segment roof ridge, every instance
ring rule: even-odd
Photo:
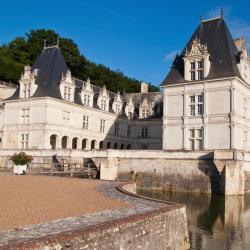
[[[202,19],[201,21],[202,23],[216,20],[221,19],[225,19],[223,17],[219,16],[216,17],[208,19],[204,20],[206,19]]]

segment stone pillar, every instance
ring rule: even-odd
[[[117,158],[107,158],[102,160],[99,165],[100,165],[100,179],[103,180],[116,180],[118,176],[118,164],[119,162]],[[93,159],[93,160],[96,164],[95,159]]]
[[[241,161],[231,160],[214,160],[214,163],[219,173],[218,178],[219,186],[219,190],[217,190],[218,193],[222,195],[243,195],[244,193],[244,167],[242,162]]]

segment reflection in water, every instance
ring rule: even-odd
[[[250,249],[250,194],[246,194],[243,196],[231,196],[225,197],[216,195],[194,194],[160,192],[149,191],[139,191],[140,194],[147,196],[170,201],[183,204],[186,204],[187,210],[187,216],[190,242],[191,244],[191,249],[199,250],[204,249],[211,250],[229,250],[227,249],[237,250]]]

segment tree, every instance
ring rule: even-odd
[[[24,65],[33,64],[43,49],[46,40],[46,46],[54,45],[59,37],[59,34],[52,30],[38,29],[26,33],[24,37],[17,37],[9,43],[0,47],[0,80],[10,81],[17,83],[23,70]],[[134,92],[138,92],[140,89],[140,82],[136,79],[125,76],[119,69],[115,71],[103,65],[94,63],[88,60],[81,54],[77,45],[71,39],[60,37],[60,48],[67,65],[71,70],[73,76],[80,79],[85,80],[89,77],[94,84],[101,87],[105,84],[108,89],[115,92],[119,91],[121,92],[125,91],[129,93]],[[159,91],[159,88],[149,84],[149,91]]]

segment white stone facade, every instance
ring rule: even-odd
[[[161,149],[162,145],[162,118],[136,119],[135,108],[140,109],[140,103],[133,99],[133,94],[126,96],[109,92],[106,87],[100,88],[91,84],[89,79],[85,82],[79,80],[72,77],[69,69],[61,76],[58,89],[60,94],[60,98],[48,96],[37,96],[44,92],[38,80],[40,69],[33,69],[29,66],[25,66],[24,72],[21,77],[19,87],[15,93],[5,97],[11,97],[2,101],[0,109],[0,147],[4,149],[76,149],[81,150],[104,149]],[[147,96],[141,97],[144,106],[148,103]],[[154,93],[150,93],[144,92],[144,95],[154,95]],[[145,83],[143,84],[145,90]]]

